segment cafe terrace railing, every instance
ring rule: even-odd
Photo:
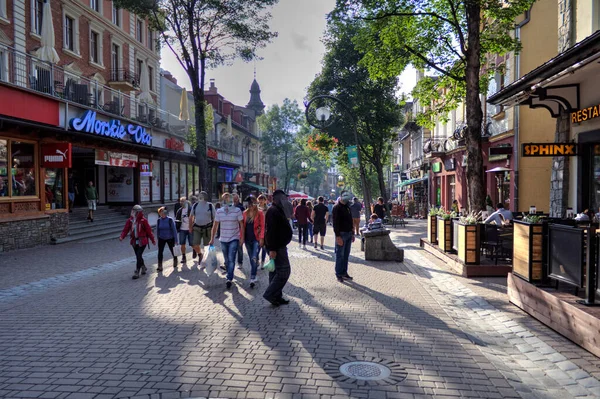
[[[156,105],[140,101],[134,96],[113,89],[93,79],[77,75],[63,68],[41,60],[33,56],[8,47],[0,55],[0,83],[30,90],[65,101],[102,111],[115,116],[125,118],[182,136],[186,136],[187,126],[186,121],[180,121],[177,116],[161,109]]]

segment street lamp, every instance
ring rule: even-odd
[[[369,186],[367,184],[365,169],[361,159],[360,143],[357,128],[357,121],[354,113],[352,109],[338,98],[331,95],[319,95],[314,97],[305,103],[305,115],[308,123],[317,129],[324,130],[333,124],[335,118],[331,118],[332,114],[331,109],[333,108],[327,103],[335,103],[341,106],[346,112],[351,119],[356,146],[361,182],[363,189],[363,198],[367,206],[365,208],[365,217],[368,222],[370,215],[370,211],[371,195]]]
[[[306,160],[305,160],[301,157],[299,157],[290,162],[286,172],[285,191],[286,192],[288,192],[289,188],[289,181],[290,179],[289,172],[299,161],[300,163],[301,161],[300,166],[303,172],[307,170],[311,167],[311,163],[310,159]]]

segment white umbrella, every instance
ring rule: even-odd
[[[190,119],[189,114],[188,98],[186,89],[184,88],[183,87],[180,102],[180,107],[179,120],[186,121]]]
[[[42,26],[41,35],[41,47],[37,51],[37,55],[41,60],[56,64],[60,59],[55,49],[55,37],[53,24],[50,4],[49,1],[45,1],[43,8]]]
[[[150,93],[148,72],[145,63],[142,63],[140,74],[140,93],[138,97],[139,101],[143,102],[152,103],[154,102],[152,97]]]
[[[486,171],[486,173],[500,173],[509,172],[512,170],[504,167],[496,167],[492,169]]]

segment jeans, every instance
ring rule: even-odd
[[[239,245],[239,241],[238,239],[228,242],[221,242],[222,251],[224,256],[226,268],[227,268],[227,280],[232,281],[234,276],[236,256],[238,249]]]
[[[313,240],[313,224],[309,222],[308,225],[308,234],[310,237],[310,241],[312,244]]]
[[[237,263],[240,265],[244,264],[243,263],[243,246],[238,245],[237,252]]]
[[[265,299],[272,302],[282,299],[283,295],[282,291],[288,280],[291,273],[291,269],[286,246],[276,250],[276,257],[274,260],[275,266],[275,270],[276,271],[269,273],[269,285],[263,295]]]
[[[248,253],[250,259],[251,269],[251,278],[256,278],[257,271],[258,267],[258,260],[259,242],[255,240],[249,242],[245,242],[246,249]]]
[[[299,243],[306,245],[307,238],[308,234],[308,225],[306,224],[298,224],[298,239]]]
[[[159,266],[162,266],[163,258],[163,254],[165,246],[166,245],[168,245],[170,251],[173,257],[174,258],[175,258],[173,249],[175,244],[175,238],[166,240],[164,239],[158,238],[158,260]]]
[[[132,245],[132,246],[134,250],[136,258],[136,271],[138,271],[142,268],[145,267],[144,260],[142,256],[146,246],[141,246],[137,244]]]
[[[343,246],[339,246],[336,241],[335,248],[335,268],[336,276],[340,277],[348,274],[348,263],[352,241],[353,236],[352,232],[341,232],[340,235],[343,242]]]
[[[266,246],[263,245],[263,246],[259,248],[259,254],[261,254],[261,260],[264,264],[266,256],[268,251],[267,252]]]

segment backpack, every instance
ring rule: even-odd
[[[182,213],[183,207],[182,207],[177,211],[175,223],[176,227],[176,230],[179,232],[181,228],[182,222]],[[189,215],[188,216],[189,218]]]

